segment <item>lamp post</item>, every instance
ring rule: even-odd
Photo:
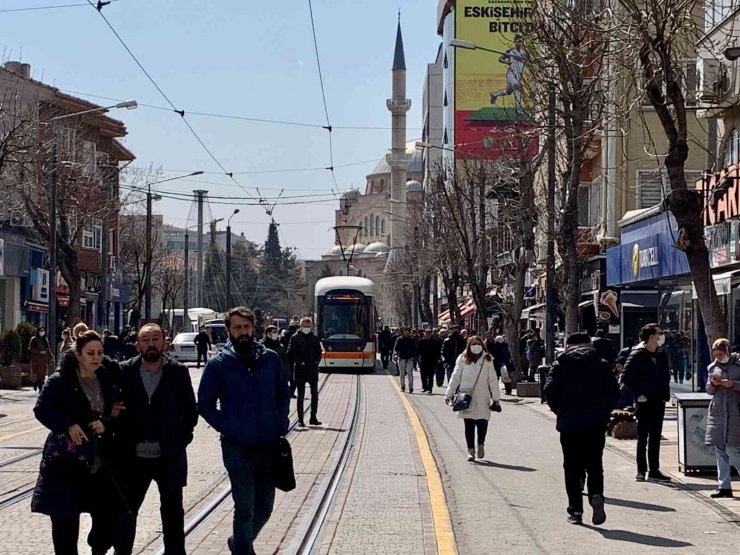
[[[184,234],[184,261],[185,265],[184,274],[183,312],[183,321],[184,331],[188,332],[192,331],[189,325],[191,324],[188,313],[189,307],[190,288],[189,279],[189,235],[188,230],[199,226],[199,224],[195,224],[184,228],[185,233]],[[217,223],[224,220],[220,218],[208,223]]]
[[[231,228],[230,224],[232,217],[241,211],[237,207],[227,221],[226,234],[226,309],[228,310],[232,308],[231,289]]]
[[[49,216],[49,261],[51,290],[48,315],[48,332],[55,360],[57,353],[57,332],[56,293],[57,241],[57,187],[58,159],[57,142],[52,132],[52,166],[49,178],[50,201]],[[99,107],[58,116],[50,118],[48,123],[52,126],[57,121],[86,114],[106,111],[110,109],[137,109],[137,102],[132,100],[105,107]],[[104,272],[108,269],[104,268]]]
[[[169,178],[152,182],[147,185],[146,202],[146,240],[145,263],[145,321],[151,321],[151,291],[152,257],[153,253],[152,242],[152,200],[161,200],[161,196],[152,194],[151,187],[153,185],[204,174],[204,171],[196,171],[188,174]]]

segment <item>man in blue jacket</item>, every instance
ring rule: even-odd
[[[207,362],[200,384],[198,398],[198,410],[205,420],[220,433],[224,465],[230,478],[234,503],[233,534],[228,540],[229,549],[236,555],[250,555],[254,553],[253,542],[272,514],[275,494],[273,470],[277,442],[288,433],[290,393],[286,373],[276,354],[254,339],[255,317],[248,308],[238,307],[229,311],[225,321],[230,340],[221,351]]]

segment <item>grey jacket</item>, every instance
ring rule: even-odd
[[[718,364],[715,360],[708,368],[709,380],[706,386],[706,392],[713,397],[709,406],[705,443],[724,449],[728,446],[740,447],[740,360],[734,354],[726,365]],[[734,381],[734,386],[730,389],[720,386],[714,386],[711,382],[711,377],[715,369],[721,369],[723,378],[728,378]]]

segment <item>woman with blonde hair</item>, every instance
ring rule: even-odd
[[[472,462],[476,456],[481,460],[485,455],[485,442],[491,410],[501,412],[498,379],[491,356],[486,352],[483,341],[477,335],[468,339],[465,351],[458,357],[446,394],[445,402],[458,412],[458,418],[464,419],[465,435],[468,453],[467,460]],[[476,449],[476,430],[477,432],[477,454]]]

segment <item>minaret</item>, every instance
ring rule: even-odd
[[[391,113],[392,135],[392,147],[390,153],[385,156],[391,170],[390,213],[390,251],[384,273],[389,273],[393,265],[400,255],[400,250],[405,246],[404,227],[406,208],[406,185],[408,162],[409,158],[406,152],[406,114],[411,106],[411,100],[406,97],[406,69],[402,35],[400,24],[400,10],[399,15],[392,71],[392,98],[387,100],[387,108]]]

